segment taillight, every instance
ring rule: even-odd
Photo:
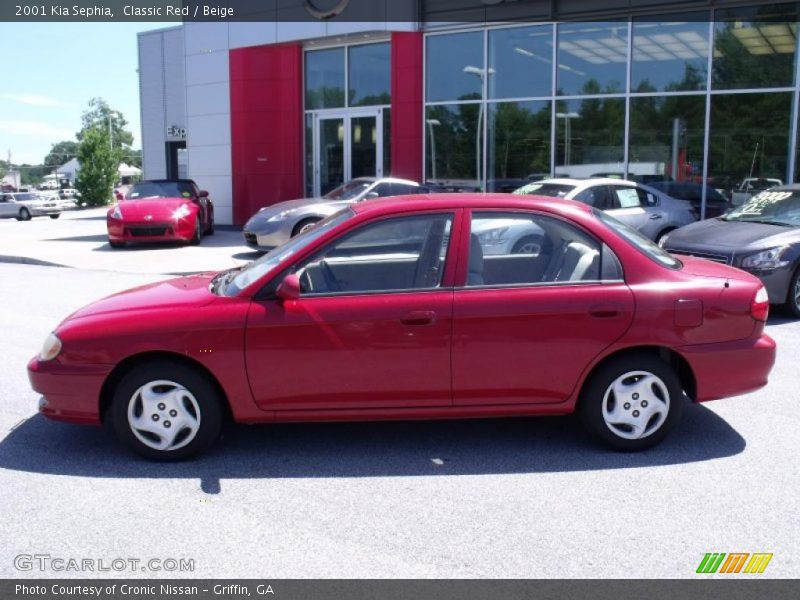
[[[751,313],[754,319],[766,322],[769,314],[769,298],[766,290],[764,286],[761,286],[753,299],[751,306]]]

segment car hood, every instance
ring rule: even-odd
[[[155,220],[166,218],[171,218],[174,211],[178,209],[181,205],[187,205],[191,208],[194,204],[189,198],[174,197],[176,198],[166,198],[135,200],[125,200],[118,203],[124,219],[143,219],[149,215]]]
[[[202,307],[213,301],[216,297],[209,289],[209,283],[216,273],[205,273],[195,275],[176,278],[142,286],[123,291],[94,302],[72,313],[65,321],[106,314],[151,309],[156,308],[161,309],[197,307]]]
[[[753,276],[739,269],[705,259],[688,256],[680,256],[679,258],[683,265],[682,272],[698,277],[707,277],[748,281],[753,281]]]
[[[285,212],[293,212],[298,211],[310,213],[314,213],[326,216],[334,213],[343,208],[352,204],[353,200],[330,200],[323,198],[311,198],[297,199],[278,203],[264,208],[254,215],[250,220],[251,222],[256,221],[265,220],[275,215]]]
[[[789,228],[784,226],[760,223],[736,221],[726,221],[722,219],[709,219],[691,224],[676,230],[670,234],[665,246],[666,249],[709,250],[718,249],[741,249],[747,247],[767,247],[800,241],[800,228]]]

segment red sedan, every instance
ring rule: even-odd
[[[40,411],[55,420],[95,424],[110,419],[120,438],[141,455],[155,459],[181,459],[207,448],[218,436],[224,414],[243,422],[456,418],[579,413],[592,435],[618,449],[640,450],[658,443],[678,421],[685,395],[697,403],[745,393],[764,386],[775,359],[775,342],[763,332],[769,304],[762,282],[743,271],[700,259],[673,257],[616,220],[585,205],[561,200],[503,195],[435,195],[371,201],[351,206],[243,268],[169,280],[120,293],[80,309],[59,325],[27,367],[33,388],[42,394]]]
[[[199,189],[193,180],[185,179],[176,180],[149,180],[134,184],[117,204],[107,212],[107,226],[109,245],[113,248],[121,247],[128,243],[178,241],[199,244],[203,235],[214,234],[214,208],[207,191]]]

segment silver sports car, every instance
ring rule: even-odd
[[[390,178],[361,177],[350,181],[336,188],[320,198],[308,198],[282,202],[261,209],[247,221],[243,229],[245,241],[249,246],[261,250],[269,250],[281,245],[296,235],[305,231],[324,218],[351,204],[373,198],[423,193],[428,191],[417,183],[409,180]]]

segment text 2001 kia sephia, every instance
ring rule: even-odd
[[[178,278],[122,292],[78,310],[57,327],[28,367],[33,388],[42,394],[40,412],[57,420],[97,424],[110,419],[119,437],[141,455],[156,459],[180,459],[206,449],[218,436],[223,415],[230,414],[237,422],[263,422],[494,417],[579,413],[591,433],[616,449],[637,450],[657,444],[678,421],[685,394],[699,402],[740,394],[765,386],[775,358],[775,343],[763,332],[769,305],[762,282],[741,270],[691,257],[679,261],[615,219],[581,203],[533,197],[458,194],[379,200],[350,206],[247,266],[218,273]],[[502,242],[516,221],[538,234],[537,243],[518,253]],[[499,254],[490,245],[508,248]]]

